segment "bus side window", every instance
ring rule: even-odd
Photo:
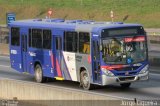
[[[11,45],[14,46],[19,46],[20,44],[20,29],[17,27],[12,27],[11,30]]]
[[[82,53],[86,54],[90,54],[90,38],[89,33],[84,32],[80,32],[79,35],[79,52]]]
[[[43,49],[51,49],[51,42],[52,38],[51,34],[51,30],[43,30]]]
[[[77,32],[73,32],[70,31],[66,32],[64,34],[64,51],[71,52],[77,52],[77,42],[78,36]]]
[[[51,34],[51,30],[45,29],[44,29],[42,33],[42,29],[29,29],[29,47],[40,48],[47,49],[51,49],[51,42],[52,38]]]
[[[35,48],[42,48],[43,44],[42,46],[42,29],[32,29],[32,47]]]

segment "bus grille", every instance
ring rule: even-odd
[[[135,77],[119,77],[119,80],[122,81],[130,81],[135,79]]]
[[[132,67],[128,67],[118,68],[114,70],[121,71],[129,71],[136,70],[140,67],[138,66],[134,66]]]
[[[117,73],[118,76],[126,76],[124,72],[122,73]],[[129,72],[129,75],[133,75],[137,74],[137,72]]]

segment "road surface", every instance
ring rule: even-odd
[[[133,99],[135,98],[139,100],[159,100],[160,98],[160,74],[150,73],[150,77],[149,81],[140,82],[136,82],[132,84],[131,88],[127,89],[123,89],[118,85],[111,85],[103,87],[99,86],[95,90],[85,91],[80,87],[79,88],[79,83],[68,81],[60,81],[48,82],[41,85],[45,86],[46,85],[55,87],[59,87],[62,89],[76,90],[79,92],[87,92],[94,93],[98,95],[104,95],[119,98],[129,99]],[[10,68],[10,64],[9,57],[5,56],[0,56],[0,79],[5,78],[16,80],[32,82],[34,82],[34,77],[31,75],[24,74],[17,72],[14,70]]]

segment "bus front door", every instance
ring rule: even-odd
[[[22,53],[22,66],[23,72],[27,72],[27,31],[22,30],[24,31],[22,32],[21,33],[21,47],[22,51],[21,49]]]
[[[92,71],[93,75],[93,82],[96,83],[100,83],[101,82],[101,78],[100,65],[100,56],[99,43],[98,38],[93,38],[92,41],[92,67],[93,73]]]

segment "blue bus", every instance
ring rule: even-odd
[[[22,20],[9,23],[10,37],[9,36],[10,44],[10,55],[11,67],[19,72],[23,72],[28,73],[35,76],[35,80],[39,83],[44,82],[49,78],[52,78],[58,80],[69,80],[79,82],[82,87],[87,90],[94,88],[94,85],[99,85],[103,86],[111,84],[120,84],[124,88],[129,88],[132,82],[148,80],[149,69],[148,58],[147,37],[142,25],[138,24],[128,24],[120,22],[98,22],[90,20],[74,20],[52,19],[32,19],[28,20]]]

